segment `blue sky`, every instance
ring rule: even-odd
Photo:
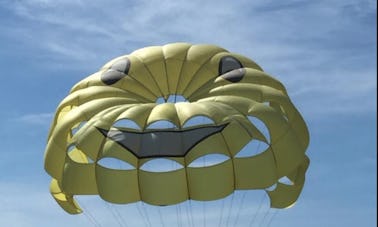
[[[308,124],[312,140],[307,153],[311,161],[304,190],[297,203],[293,208],[276,212],[269,209],[264,215],[264,204],[259,215],[261,226],[377,226],[377,143],[376,139],[377,109],[377,32],[376,27],[377,9],[375,0],[330,0],[308,1],[295,0],[281,1],[266,0],[246,1],[241,0],[229,1],[148,1],[22,0],[16,1],[0,0],[0,104],[0,155],[0,226],[68,226],[93,226],[87,216],[71,216],[64,213],[50,196],[48,190],[50,178],[43,169],[43,158],[48,128],[56,107],[76,82],[96,71],[108,60],[148,45],[163,45],[171,42],[210,43],[249,57],[262,66],[266,72],[282,81],[291,97]],[[233,215],[240,213],[238,224],[242,226],[248,224],[259,205],[261,196],[243,195],[238,193],[232,198],[226,198],[226,205],[245,200],[240,210],[234,205]],[[152,223],[160,223],[157,211],[146,205],[139,204],[126,208],[119,208],[130,226],[137,226],[141,218],[137,211],[148,211]],[[198,221],[209,226],[218,226],[216,215],[211,211],[219,208],[220,203],[212,203],[205,206],[194,204],[199,207],[194,214],[206,210],[207,217]],[[82,198],[84,205],[92,210],[94,215],[105,215],[99,212],[105,205],[94,199]],[[116,218],[110,215],[98,219],[102,226],[117,226]],[[167,209],[166,218],[173,220],[175,211]],[[177,220],[178,226],[187,226]],[[230,223],[236,223],[237,219],[231,219]],[[141,222],[140,227],[148,224]],[[183,210],[188,207],[178,207]]]

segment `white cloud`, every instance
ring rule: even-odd
[[[8,1],[0,1],[0,12],[5,16],[0,19],[0,41],[4,40],[1,53],[7,59],[6,63],[16,59],[18,64],[12,66],[21,68],[28,63],[33,65],[32,69],[46,70],[60,64],[59,71],[68,68],[91,72],[96,70],[109,59],[148,45],[161,45],[169,42],[184,41],[195,43],[213,43],[256,60],[268,73],[282,81],[286,86],[293,101],[309,122],[309,127],[312,131],[312,141],[309,152],[312,160],[304,191],[295,207],[282,211],[271,225],[285,226],[331,224],[349,226],[374,222],[376,202],[370,198],[374,190],[370,187],[375,178],[364,173],[373,173],[376,166],[376,146],[371,146],[375,138],[369,130],[367,135],[346,129],[323,130],[338,127],[329,122],[337,121],[340,115],[357,115],[376,114],[376,87],[377,81],[376,60],[376,1],[366,0],[275,1],[271,0],[246,1],[169,1],[165,0],[139,1],[32,0]],[[0,219],[1,225],[18,227],[41,226],[93,226],[85,216],[66,215],[49,195],[47,174],[42,169],[44,143],[40,142],[52,120],[54,113],[40,113],[35,109],[28,114],[12,118],[18,125],[4,121],[2,131],[3,157],[0,167],[4,174],[0,175]],[[104,226],[118,226],[107,206],[99,199],[79,198],[79,202],[94,209],[93,213],[100,215],[106,213],[107,219],[99,219]],[[257,210],[261,197],[247,197],[241,212],[241,220],[249,222],[253,213]],[[215,202],[205,208],[207,226],[218,225],[222,202]],[[135,205],[130,209],[119,207],[130,226],[145,225]],[[177,209],[168,207],[163,214],[166,226],[170,222],[177,226]],[[202,203],[194,203],[193,215],[198,225],[204,224]],[[37,71],[28,71],[27,75],[33,78],[33,85],[40,83],[42,87],[46,85]],[[344,125],[357,125],[356,131],[368,124],[361,124],[358,118],[351,117]],[[147,210],[152,214],[151,220],[161,223],[157,210],[147,206]],[[223,214],[223,225],[227,218],[231,201],[231,197],[226,199],[227,208]],[[21,107],[13,109],[7,107],[6,116],[19,112]],[[328,120],[318,125],[311,119],[318,116]],[[330,206],[336,215],[330,214],[320,207]],[[325,156],[328,160],[334,156],[331,169],[324,161]],[[345,176],[336,186],[332,180]],[[235,197],[234,206],[241,200],[240,194]],[[309,214],[317,221],[308,223]],[[343,169],[338,175],[330,170]],[[61,76],[57,83],[65,81]],[[14,74],[18,84],[21,80]],[[183,220],[188,220],[184,211]],[[330,143],[336,143],[330,150]],[[323,180],[326,176],[330,184]],[[349,145],[343,141],[352,141]],[[357,156],[348,157],[349,153]],[[182,205],[181,211],[187,209]]]
[[[13,182],[8,182],[0,181],[0,192],[2,195],[0,211],[0,218],[2,226],[23,227],[48,226],[66,226],[67,220],[73,226],[90,226],[83,217],[74,217],[64,213],[57,205],[54,200],[50,195],[48,191],[48,185],[43,185],[40,181],[38,185],[37,182],[32,182],[29,180],[22,182],[16,180]]]
[[[26,123],[30,124],[47,125],[51,123],[53,117],[53,113],[40,113],[38,114],[27,114],[20,117],[15,120],[17,120]]]
[[[33,33],[27,36],[28,42],[36,44],[40,50],[47,52],[45,61],[39,61],[48,66],[59,64],[63,61],[66,66],[83,68],[92,72],[111,58],[148,45],[161,45],[169,42],[184,41],[195,43],[213,43],[250,57],[258,62],[268,72],[281,79],[296,100],[304,96],[314,109],[320,110],[323,104],[317,100],[327,100],[326,105],[334,107],[333,112],[340,112],[357,110],[351,104],[362,103],[363,107],[358,110],[370,111],[373,104],[366,99],[374,94],[376,78],[376,53],[374,55],[376,31],[374,24],[368,21],[374,18],[376,3],[370,0],[354,1],[319,1],[315,2],[289,1],[279,4],[273,1],[239,1],[231,3],[224,1],[138,1],[132,2],[114,1],[110,3],[99,1],[62,1],[30,0],[26,1],[9,2],[7,8],[25,20],[27,26],[16,24],[12,26],[20,34]],[[27,37],[17,35],[16,39]]]

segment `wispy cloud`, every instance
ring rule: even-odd
[[[371,111],[371,103],[366,102],[366,97],[371,97],[376,89],[376,38],[376,30],[374,22],[376,15],[376,2],[371,0],[351,1],[342,0],[307,2],[294,0],[281,3],[274,1],[239,1],[232,3],[225,1],[131,1],[127,3],[113,0],[111,4],[100,1],[64,1],[26,0],[24,1],[9,1],[0,5],[16,16],[24,20],[23,24],[10,23],[11,28],[3,24],[3,31],[15,30],[27,36],[15,35],[14,39],[24,39],[36,46],[41,52],[46,53],[45,66],[63,63],[72,67],[78,67],[90,71],[94,71],[108,60],[114,57],[148,45],[161,45],[169,42],[184,41],[195,43],[213,43],[250,57],[258,62],[269,73],[277,77],[286,84],[294,100],[299,99],[304,94],[310,104],[320,111],[323,104],[317,100],[327,100],[327,104],[334,107],[333,112],[356,110],[351,103],[362,103],[365,107],[358,110]]]
[[[74,82],[97,69],[108,60],[142,47],[180,41],[195,43],[212,43],[249,57],[261,65],[267,73],[279,79],[287,87],[289,94],[309,124],[312,141],[308,152],[311,157],[311,165],[306,178],[307,182],[297,205],[291,209],[281,211],[270,226],[322,226],[332,225],[337,226],[376,225],[376,173],[376,137],[371,115],[376,115],[377,54],[376,0],[325,0],[313,1],[291,0],[278,2],[274,0],[201,1],[135,0],[126,1],[78,0],[1,0],[0,7],[1,77],[3,81],[0,86],[4,94],[0,98],[3,107],[0,112],[2,123],[0,130],[2,147],[0,165],[0,203],[0,226],[66,226],[68,222],[73,226],[94,226],[84,215],[76,216],[68,215],[62,211],[48,193],[48,176],[43,169],[43,155],[46,133],[54,114],[50,112]],[[206,222],[206,226],[218,225],[222,210],[222,201],[217,201],[205,207],[199,202],[192,202],[194,221],[199,227]],[[79,197],[79,203],[92,210],[102,225],[114,226],[118,224],[109,209],[97,195],[98,201],[88,197]],[[238,218],[242,221],[249,223],[262,198],[247,197]],[[117,206],[127,220],[129,226],[145,225],[136,204],[131,204],[131,209]],[[226,198],[222,224],[226,223],[228,213],[237,214],[242,195],[237,193],[231,206],[232,197]],[[180,220],[179,209],[167,207],[163,216],[166,225],[177,225]],[[158,211],[147,204],[145,210],[152,214],[151,220],[161,225]],[[183,222],[188,219],[184,204],[181,208]],[[313,124],[315,117],[322,118],[319,124]],[[334,212],[326,212],[323,207],[329,207]],[[310,215],[316,221],[308,223]],[[236,223],[232,217],[229,223]],[[71,78],[68,74],[81,78]],[[340,115],[346,115],[345,120]]]
[[[14,120],[19,121],[20,121],[24,123],[30,124],[45,125],[49,125],[51,122],[53,117],[53,113],[41,113],[37,114],[28,114],[21,116]]]

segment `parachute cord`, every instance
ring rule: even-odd
[[[203,201],[203,215],[204,227],[206,227],[206,203],[207,202]],[[205,168],[206,164],[206,156],[204,156],[203,161],[203,165]]]
[[[191,218],[191,222],[193,227],[196,226],[194,224],[194,220],[192,211],[193,207],[190,199],[189,201],[189,207],[190,205],[189,213]]]
[[[226,221],[226,226],[229,226],[229,221],[231,216],[233,204],[234,202],[234,194],[236,193],[232,193],[231,198],[231,203],[228,214]]]
[[[247,191],[243,191],[243,196],[242,194],[241,202],[238,208],[236,215],[235,221],[233,226],[237,226],[238,221],[242,208],[244,205],[245,198],[247,193],[245,192]]]
[[[128,227],[128,225],[126,221],[121,214],[117,208],[113,206],[114,209],[116,213],[120,219],[121,221],[124,225],[124,226]]]
[[[110,204],[109,203],[105,203],[108,208],[112,214],[112,215],[118,223],[120,227],[124,227],[125,226],[127,227],[127,225],[125,221],[120,214],[117,209]]]
[[[203,219],[204,227],[206,227],[206,203],[204,200],[202,204],[203,206]]]
[[[163,218],[161,212],[160,208],[162,207],[158,207],[157,210],[158,208],[158,212],[161,223],[163,227],[165,227]]]
[[[121,222],[126,227],[128,227],[128,225],[126,221],[121,214],[117,208],[113,206],[113,210],[114,209],[116,214],[119,218]]]
[[[269,213],[270,209],[270,207],[268,207],[267,210],[266,210],[264,215],[261,221],[260,220],[260,225],[258,226],[262,226]]]
[[[179,219],[178,206],[177,204],[175,207],[175,212],[176,210],[175,214],[176,212],[176,218],[177,226],[180,227]]]
[[[254,222],[255,221],[257,216],[260,211],[261,208],[266,196],[265,192],[261,200],[260,199],[260,203],[257,210],[256,210],[255,214],[252,219],[249,225],[247,226],[253,226]]]
[[[176,216],[177,226],[180,227],[181,227],[181,221],[179,219],[180,214],[179,213],[179,209],[178,205],[175,206]],[[172,169],[175,169],[177,167],[177,163],[176,162],[172,162],[171,167],[172,165]],[[176,96],[175,97],[176,99]]]
[[[185,208],[187,220],[189,222],[187,222],[190,227],[194,226],[193,225],[192,221],[191,223],[190,214],[190,209],[188,203],[189,202],[185,203]]]
[[[91,213],[81,201],[81,207],[82,207],[84,211],[83,212],[84,216],[93,224],[93,226],[97,227],[101,227],[101,225]]]
[[[141,202],[139,204],[139,201],[136,205],[139,215],[141,216],[143,221],[144,221],[144,226],[148,226],[147,218],[146,218],[139,205]]]
[[[117,222],[120,227],[122,227],[122,224],[118,218],[110,207],[110,205],[106,202],[104,202],[108,210],[109,210],[113,217]]]
[[[152,227],[148,214],[147,210],[144,204],[144,202],[141,202],[143,210],[144,213],[149,227]]]
[[[277,214],[279,210],[278,209],[274,209],[274,213],[273,213],[268,221],[267,226],[268,227],[269,227],[274,218]]]
[[[184,217],[185,210],[183,206],[184,205],[180,203],[179,206],[181,214],[180,216],[180,220],[182,224],[182,226],[185,226],[185,222]]]
[[[225,199],[222,199],[221,213],[220,216],[218,227],[221,227],[223,217],[223,213],[225,204]]]
[[[179,223],[179,227],[182,227],[182,216],[181,207],[179,203],[177,206],[178,207],[178,211]]]
[[[93,216],[86,213],[84,213],[84,215],[93,225],[93,226],[97,227],[101,227],[101,225],[95,220]]]

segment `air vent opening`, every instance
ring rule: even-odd
[[[221,154],[216,154],[212,153],[214,154],[208,154],[200,157],[191,162],[188,166],[189,167],[197,168],[208,167],[220,164],[225,162],[230,159],[228,156]]]
[[[136,169],[134,166],[127,162],[116,158],[110,157],[105,157],[99,160],[98,160],[97,164],[101,166],[109,169],[118,170],[132,170]]]
[[[166,103],[173,103],[188,102],[188,101],[184,96],[177,94],[172,94],[170,95],[166,98],[162,97],[162,96],[157,98],[155,102],[155,103],[159,104]]]
[[[165,158],[157,158],[150,160],[143,164],[140,168],[142,170],[150,172],[170,172],[178,170],[184,168],[181,164],[173,160]]]

